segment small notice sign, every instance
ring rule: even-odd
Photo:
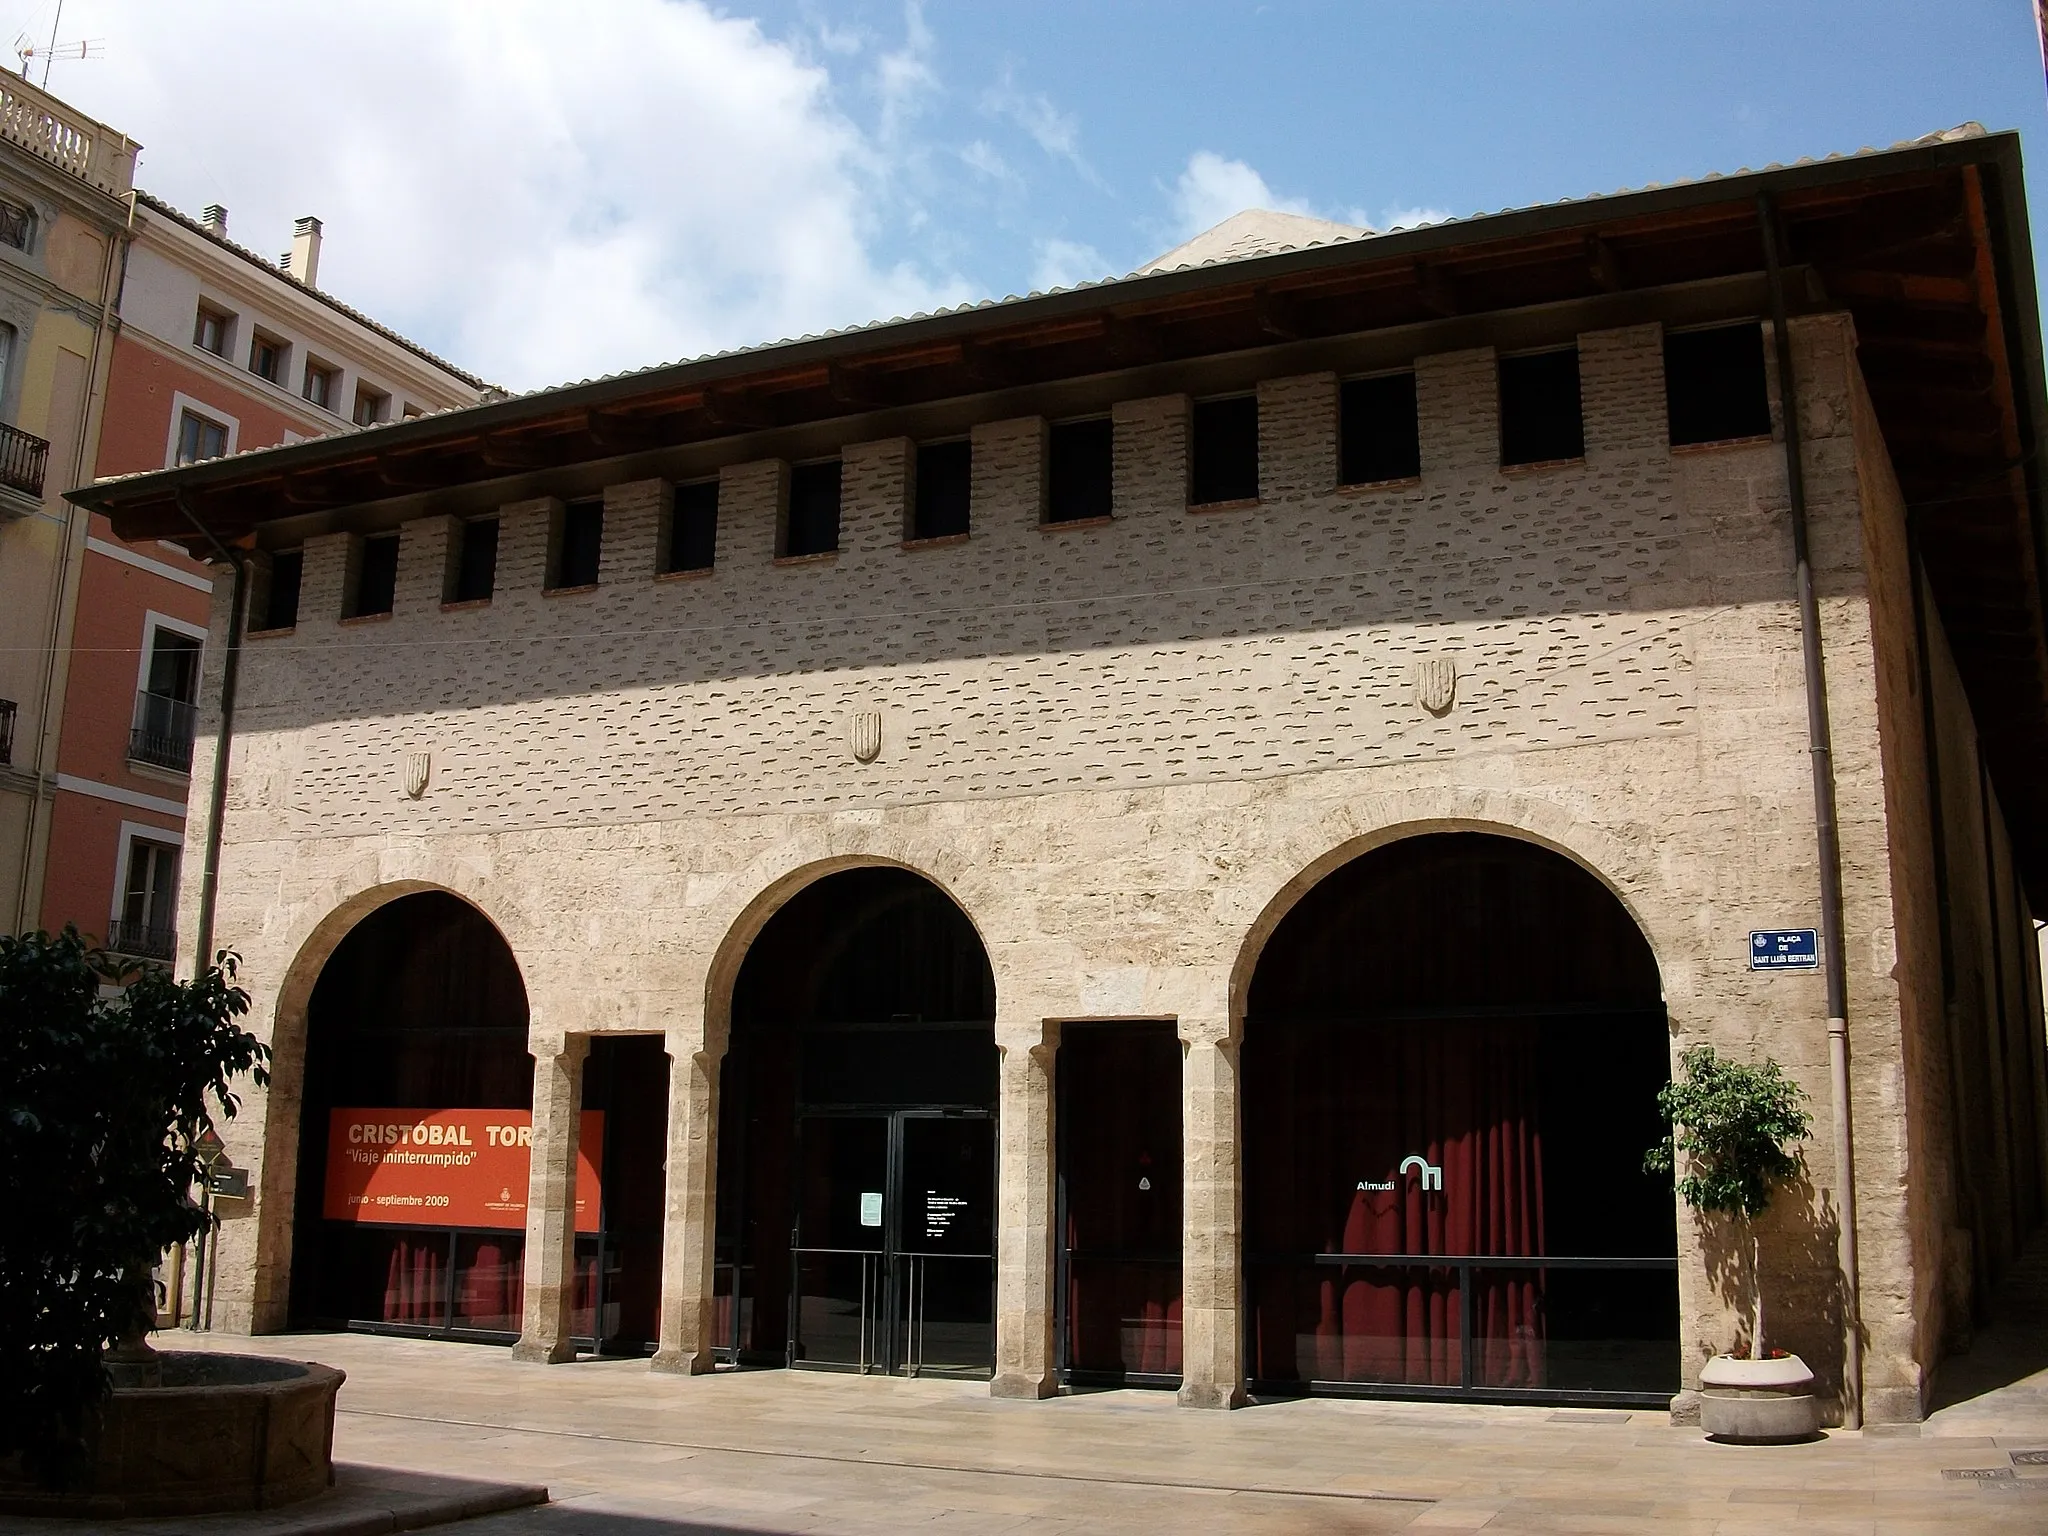
[[[1819,968],[1818,932],[1814,929],[1752,931],[1750,935],[1749,969],[1763,971],[1787,969],[1809,970]]]
[[[861,1192],[860,1197],[860,1225],[867,1228],[879,1228],[882,1224],[882,1207],[883,1197],[881,1192]]]

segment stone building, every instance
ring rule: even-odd
[[[1785,1064],[1816,1110],[1804,1181],[1773,1207],[1762,1244],[1773,1342],[1813,1363],[1843,1419],[1912,1420],[2043,1213],[2048,1092],[2032,913],[2048,893],[2048,635],[2042,617],[2041,350],[2016,138],[1969,128],[1892,150],[1371,236],[1346,235],[1083,287],[743,351],[95,486],[75,495],[126,536],[222,544],[188,830],[185,958],[235,948],[277,1070],[224,1134],[252,1193],[223,1210],[214,1315],[234,1330],[339,1323],[513,1343],[530,1360],[639,1349],[676,1372],[738,1363],[972,1374],[1027,1398],[1090,1379],[1175,1386],[1191,1406],[1301,1390],[1520,1400],[1661,1402],[1744,1330],[1739,1253],[1641,1170],[1676,1053],[1696,1043]]]

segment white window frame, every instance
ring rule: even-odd
[[[184,838],[182,829],[168,829],[157,825],[123,820],[119,825],[115,879],[109,909],[109,935],[113,925],[123,920],[126,894],[132,871],[134,845],[140,841],[172,848],[179,854],[180,866],[178,871],[181,897],[185,872],[183,857]],[[171,913],[175,927],[176,902]]]
[[[238,339],[242,331],[240,314],[228,305],[215,300],[202,291],[195,306],[191,349],[220,363],[231,363],[237,349]],[[199,342],[201,316],[207,312],[219,317],[222,322],[222,349],[216,353]]]
[[[142,645],[135,690],[138,694],[146,689],[158,633],[167,632],[201,642],[200,665],[202,678],[205,664],[205,644],[209,635],[205,628],[154,610],[147,610],[144,617],[142,636]]]
[[[176,467],[183,419],[187,411],[226,428],[227,439],[224,457],[232,457],[238,450],[239,419],[211,404],[180,391],[174,393],[171,403],[169,429],[167,434],[164,461],[165,468]]]

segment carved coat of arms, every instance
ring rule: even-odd
[[[1434,656],[1417,661],[1415,669],[1415,688],[1418,703],[1431,714],[1441,716],[1451,708],[1455,698],[1457,672],[1455,660],[1448,656]]]
[[[859,710],[850,714],[847,723],[847,738],[849,747],[856,760],[864,764],[873,762],[880,754],[883,741],[883,716],[880,710]]]
[[[431,753],[423,752],[410,752],[405,755],[403,767],[403,790],[409,799],[420,799],[428,786],[431,768]]]

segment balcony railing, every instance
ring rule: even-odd
[[[197,709],[190,703],[145,690],[138,693],[131,729],[128,753],[129,760],[183,773],[190,772]]]
[[[120,197],[130,189],[138,145],[122,134],[77,112],[17,76],[0,76],[0,138],[107,193]]]
[[[176,936],[174,928],[116,919],[110,925],[106,948],[111,952],[133,958],[170,962],[175,956]]]
[[[0,424],[0,484],[36,500],[42,498],[49,446],[46,441],[12,426]]]

